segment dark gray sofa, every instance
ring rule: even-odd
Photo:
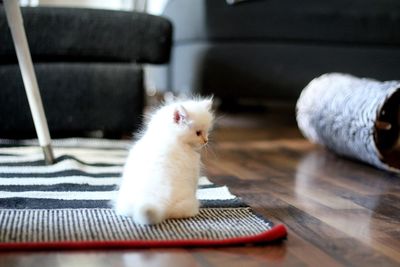
[[[140,63],[160,64],[169,61],[171,43],[172,29],[170,22],[164,18],[134,12],[112,11],[88,9],[39,7],[22,9],[26,31],[51,134],[55,137],[60,136],[85,135],[89,132],[101,131],[109,137],[117,137],[136,130],[142,120],[144,101],[143,70]],[[35,137],[34,127],[24,89],[10,32],[7,23],[3,7],[0,4],[0,137]]]
[[[156,81],[166,81],[166,84],[158,84],[158,87],[170,89],[178,93],[193,94],[191,93],[214,94],[222,98],[233,100],[239,98],[296,100],[304,86],[313,78],[327,72],[344,72],[383,80],[400,79],[400,0],[341,0],[331,1],[309,0],[248,0],[231,6],[224,0],[171,0],[166,7],[164,15],[171,20],[174,26],[174,43],[170,64],[164,72],[153,72],[154,77],[148,78]],[[162,74],[168,78],[161,79]]]

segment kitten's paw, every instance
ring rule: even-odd
[[[152,205],[144,205],[140,207],[139,207],[137,211],[135,212],[134,219],[136,223],[141,224],[147,225],[150,224],[156,224],[161,223],[164,219],[163,212],[158,208]]]
[[[132,217],[134,216],[134,209],[133,205],[132,205],[128,203],[123,202],[125,201],[116,201],[114,204],[114,209],[117,215],[123,216],[127,216]]]

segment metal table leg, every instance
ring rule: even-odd
[[[54,157],[51,145],[51,140],[46,118],[37,82],[27,41],[20,8],[17,0],[3,0],[7,19],[11,32],[23,80],[25,89],[27,96],[39,142],[39,143],[43,150],[46,164],[52,164],[54,161]]]

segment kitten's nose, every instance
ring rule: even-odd
[[[208,143],[208,139],[204,137],[203,138],[203,143],[206,144]]]

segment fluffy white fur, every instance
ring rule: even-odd
[[[211,111],[212,99],[202,99],[171,103],[159,108],[151,118],[142,136],[131,149],[124,168],[122,180],[115,204],[115,209],[118,214],[132,217],[137,224],[157,224],[168,218],[184,218],[194,216],[199,212],[199,203],[196,197],[196,192],[201,165],[200,150],[208,142],[208,135],[213,123],[213,115]]]

